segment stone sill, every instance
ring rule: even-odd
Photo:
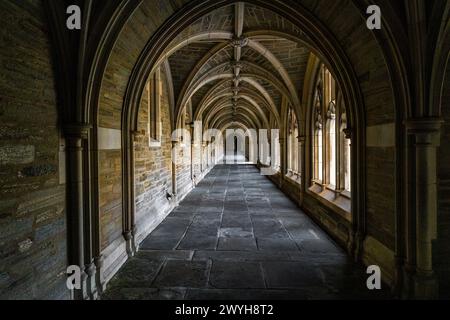
[[[349,193],[339,192],[313,181],[313,185],[307,190],[307,193],[313,196],[323,204],[347,220],[351,222],[351,198],[349,197]]]
[[[149,142],[149,148],[152,149],[161,148],[162,146],[162,145],[161,141],[153,141]]]
[[[289,181],[300,185],[301,183],[301,176],[297,174],[293,174],[289,173],[286,175],[285,176],[288,181]]]

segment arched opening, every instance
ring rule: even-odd
[[[274,44],[280,42],[288,48],[293,46],[306,67],[314,54],[320,62],[323,72],[323,88],[320,109],[316,114],[318,122],[313,135],[315,148],[315,178],[335,193],[333,199],[328,195],[321,197],[332,204],[327,210],[343,209],[341,213],[349,223],[341,238],[332,232],[333,236],[347,247],[350,253],[358,256],[362,253],[354,250],[359,247],[355,241],[355,231],[364,229],[364,225],[359,223],[360,219],[351,219],[351,197],[343,204],[340,197],[343,193],[338,177],[344,164],[350,167],[364,156],[363,152],[354,152],[347,157],[348,162],[337,160],[341,149],[351,151],[341,144],[341,129],[338,125],[345,114],[348,125],[344,131],[364,132],[364,119],[360,117],[363,105],[356,78],[352,79],[353,71],[346,60],[346,56],[335,47],[321,48],[312,37],[315,33],[295,34],[285,31],[246,32],[242,21],[238,22],[237,16],[249,17],[251,11],[258,10],[277,15],[287,13],[262,0],[258,5],[242,3],[220,7],[215,6],[207,10],[209,3],[202,4],[206,10],[186,15],[179,22],[171,24],[164,32],[147,43],[127,85],[123,115],[125,120],[122,124],[124,139],[128,139],[129,131],[135,130],[135,119],[138,112],[137,103],[143,89],[143,79],[160,69],[158,64],[165,63],[170,67],[173,78],[174,103],[171,109],[177,124],[185,115],[185,110],[189,110],[191,141],[191,181],[185,180],[188,185],[184,190],[203,185],[202,181],[210,170],[208,163],[208,145],[202,137],[205,129],[222,129],[225,124],[240,123],[246,132],[250,128],[258,131],[258,144],[259,164],[273,169],[269,179],[280,185],[289,169],[296,174],[292,191],[305,194],[309,191],[305,184],[296,183],[306,167],[300,159],[308,156],[304,148],[311,144],[308,133],[308,102],[301,104],[297,93],[310,81],[305,67],[303,76],[294,76],[295,70],[289,68],[277,53],[272,53]],[[202,17],[215,17],[223,12],[234,13],[235,25],[221,32],[196,33],[190,23]],[[250,139],[244,134],[240,140],[238,134],[224,147],[225,161],[231,156],[235,165],[244,162],[250,155],[248,146]],[[191,56],[195,51],[198,57],[193,70],[181,61],[180,56]],[[336,78],[339,79],[340,94],[345,103],[337,110]],[[357,180],[360,173],[358,168],[348,172],[347,181],[350,186],[350,172],[354,174],[352,179]],[[158,234],[161,224],[145,241],[144,248]],[[285,22],[293,25],[302,21],[288,17]],[[359,197],[363,195],[364,184],[359,184],[357,188]],[[179,248],[190,248],[183,241],[190,241],[189,237],[179,243]],[[306,135],[306,143],[299,145],[298,138]],[[289,118],[290,131],[281,119]],[[355,136],[354,142],[357,146],[361,143],[358,138],[364,133]],[[133,236],[130,241],[139,243],[140,239]],[[353,206],[357,207],[363,201],[354,201]],[[133,188],[128,187],[130,196],[134,194]],[[133,154],[124,159],[134,159]],[[306,182],[310,174],[304,174]],[[127,215],[135,215],[131,209]],[[294,193],[286,192],[295,199]],[[175,178],[178,185],[181,179]],[[202,122],[197,128],[196,122]],[[310,214],[315,214],[305,207]]]
[[[349,270],[339,262],[347,256],[359,264],[380,266],[384,288],[391,288],[400,297],[433,297],[441,284],[445,291],[447,224],[446,113],[448,58],[448,4],[444,1],[408,1],[399,6],[384,0],[381,30],[366,29],[366,0],[335,0],[329,6],[301,0],[203,1],[113,1],[102,3],[80,0],[83,28],[79,31],[65,30],[66,10],[64,1],[4,1],[0,4],[6,44],[0,50],[5,61],[3,73],[8,82],[0,81],[2,103],[0,107],[1,224],[5,230],[0,249],[7,256],[0,272],[0,297],[23,297],[70,296],[81,299],[113,296],[122,292],[121,273],[145,267],[157,271],[129,279],[127,290],[141,283],[152,293],[166,293],[173,298],[199,296],[229,289],[242,296],[284,288],[303,290],[305,283],[345,295],[340,279],[332,276],[324,262],[331,256],[334,270]],[[82,290],[65,291],[64,267],[67,263],[78,267],[82,275]],[[226,163],[228,150],[233,163]],[[50,130],[56,123],[59,130]]]
[[[340,213],[347,219],[351,220],[351,170],[352,166],[351,147],[351,138],[348,134],[351,130],[347,121],[347,113],[343,99],[339,87],[330,71],[322,64],[317,68],[316,83],[315,88],[312,94],[314,98],[311,106],[312,112],[311,124],[313,140],[311,153],[312,169],[312,178],[309,190],[332,204],[337,206],[341,209]]]

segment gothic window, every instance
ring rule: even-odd
[[[327,190],[336,193],[336,197],[342,195],[349,198],[351,190],[351,138],[349,134],[348,121],[344,101],[334,78],[330,71],[322,64],[316,81],[312,118],[312,181],[313,185],[320,185],[322,191]]]
[[[344,108],[341,108],[340,127],[340,150],[342,157],[341,171],[342,173],[342,180],[341,184],[346,192],[351,192],[351,149],[351,142],[347,126],[347,118]]]
[[[336,106],[334,101],[331,101],[328,106],[327,119],[327,162],[327,168],[329,180],[329,184],[333,187],[336,187],[336,156],[337,151],[336,144],[337,144],[336,137]]]
[[[314,97],[314,103],[313,122],[312,126],[313,130],[312,134],[313,138],[313,180],[319,183],[322,183],[323,177],[323,152],[322,148],[323,142],[323,136],[322,131],[323,125],[322,120],[323,98],[323,90],[322,73],[320,73],[319,76]]]
[[[274,145],[274,155],[272,155],[273,167],[275,170],[279,171],[281,167],[280,165],[281,163],[281,153],[279,137],[279,133],[272,132],[272,135],[274,135],[272,138],[272,142]]]
[[[300,178],[299,147],[298,138],[299,134],[297,118],[296,118],[294,110],[290,107],[288,117],[288,136],[287,140],[288,154],[288,176],[296,180]]]
[[[148,121],[149,143],[150,147],[160,147],[161,145],[162,128],[160,110],[161,106],[162,84],[160,72],[159,67],[150,78],[147,85],[148,103],[148,113],[149,117]]]

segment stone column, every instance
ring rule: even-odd
[[[134,213],[135,213],[134,200],[134,187],[135,183],[134,168],[134,157],[135,143],[139,140],[143,133],[134,131],[129,134],[126,138],[128,141],[127,146],[123,150],[125,157],[123,160],[123,169],[126,173],[126,180],[123,186],[126,192],[122,194],[125,208],[123,236],[126,242],[126,250],[129,257],[134,257],[138,249],[135,236],[136,234],[136,229]]]
[[[298,143],[298,173],[299,177],[298,177],[300,185],[300,192],[299,199],[298,203],[300,207],[303,205],[304,193],[304,186],[306,186],[305,175],[306,168],[305,167],[305,162],[303,158],[305,154],[304,150],[305,146],[306,137],[301,135],[297,137]]]
[[[407,258],[409,285],[410,294],[415,298],[423,299],[436,298],[438,293],[437,281],[433,268],[432,242],[437,238],[437,151],[440,141],[440,131],[442,123],[441,119],[428,118],[416,119],[405,122],[408,135],[408,149],[410,172],[414,175],[408,182],[408,189],[410,194],[408,198],[410,226],[414,226],[413,230],[409,229],[408,243],[409,248],[413,248],[412,255],[410,250]],[[411,265],[414,265],[414,271],[411,275]]]
[[[195,187],[196,185],[196,177],[197,171],[196,173],[197,167],[195,166],[199,165],[197,163],[196,154],[195,156],[196,145],[194,140],[192,140],[191,143],[191,174],[192,186]]]
[[[207,142],[203,142],[201,145],[201,172],[202,174],[207,170],[208,166],[208,146]]]
[[[91,261],[86,261],[85,254],[85,210],[84,187],[84,148],[85,142],[88,138],[90,127],[86,125],[67,125],[64,130],[67,146],[67,162],[68,174],[67,185],[69,196],[67,201],[69,244],[68,242],[69,265],[75,265],[79,267],[81,272],[81,289],[73,291],[73,298],[77,300],[85,300],[89,298],[89,291],[92,291],[88,284],[88,272],[92,277]]]
[[[195,170],[196,172],[195,164],[196,160],[195,159],[195,138],[194,134],[195,134],[194,128],[194,124],[192,123],[193,124],[189,124],[189,128],[191,140],[190,141],[190,153],[191,167],[191,179],[192,187],[195,187]]]
[[[279,183],[279,187],[282,188],[283,182],[285,178],[285,176],[287,172],[287,160],[286,139],[283,137],[279,137],[280,155],[280,172]]]
[[[105,281],[103,274],[104,256],[100,255],[96,257],[95,256],[94,261],[96,269],[96,276],[95,278],[97,289],[98,294],[101,294],[106,290]]]
[[[178,199],[177,194],[178,190],[177,179],[177,171],[176,173],[177,167],[177,163],[178,151],[179,141],[172,141],[172,173],[171,171],[172,177],[172,192],[176,205],[178,205]]]

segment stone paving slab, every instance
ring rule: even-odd
[[[136,257],[130,259],[112,280],[102,298],[117,300],[133,299],[140,300],[150,299],[195,300],[207,299],[216,300],[246,300],[251,299],[272,300],[295,299],[376,299],[385,297],[387,293],[369,292],[365,287],[367,276],[361,267],[354,264],[342,249],[335,243],[289,199],[252,165],[218,165],[142,243]]]

